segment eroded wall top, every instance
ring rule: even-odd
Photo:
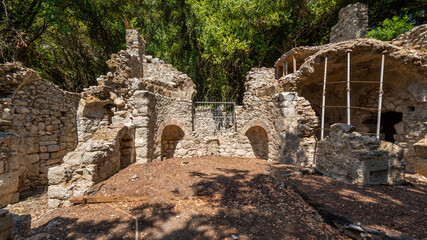
[[[339,13],[339,20],[337,24],[331,28],[330,41],[331,43],[354,39],[359,38],[363,38],[366,36],[368,28],[368,9],[366,5],[360,3],[356,3],[347,6],[341,9]]]

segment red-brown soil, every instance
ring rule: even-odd
[[[407,184],[400,186],[377,185],[361,186],[336,181],[326,176],[310,175],[298,177],[283,177],[284,174],[295,171],[299,167],[277,164],[272,166],[274,172],[278,177],[279,181],[283,181],[284,185],[292,189],[304,197],[310,204],[324,207],[336,214],[349,217],[355,222],[359,222],[366,226],[382,230],[388,232],[395,232],[412,236],[421,239],[427,239],[427,179],[421,176],[407,174]]]
[[[10,206],[6,209],[18,214],[29,213],[33,215],[31,234],[48,239],[136,239],[135,219],[138,219],[138,229],[139,239],[234,239],[302,239],[346,239],[334,228],[324,223],[315,209],[306,202],[300,195],[312,202],[323,205],[332,211],[346,216],[365,225],[385,230],[390,230],[422,238],[427,236],[425,232],[427,207],[426,185],[421,183],[405,186],[356,186],[335,181],[326,177],[309,175],[301,176],[284,176],[303,169],[293,166],[270,163],[264,160],[254,159],[213,157],[174,159],[140,165],[132,165],[92,188],[99,189],[93,196],[148,196],[148,201],[126,202],[80,205],[52,210],[47,210],[45,193]]]
[[[125,202],[101,204],[80,205],[43,212],[39,211],[33,216],[32,227],[32,234],[48,233],[50,239],[135,239],[135,221],[134,217],[138,218],[139,239],[232,239],[236,237],[243,239],[326,239],[326,234],[330,240],[333,234],[337,239],[343,239],[336,230],[322,222],[313,208],[291,190],[282,188],[278,182],[267,173],[266,168],[269,164],[266,160],[235,158],[205,157],[203,158],[173,159],[141,165],[132,165],[93,188],[103,185],[94,196],[124,196],[147,195],[151,199],[144,202]]]

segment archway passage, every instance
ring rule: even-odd
[[[181,128],[175,125],[168,125],[163,129],[161,139],[161,155],[162,159],[165,158],[173,158],[174,156],[175,150],[179,141],[183,138],[185,134]]]
[[[264,128],[263,128],[259,126],[254,126],[250,128],[249,128],[245,134],[248,138],[252,147],[255,157],[262,159],[268,159],[268,138],[267,133]]]
[[[389,112],[382,113],[381,116],[381,133],[383,133],[385,137],[384,138],[385,141],[388,141],[393,143],[395,142],[394,135],[397,133],[395,128],[394,125],[402,121],[402,114],[401,112],[387,111]]]
[[[134,161],[132,161],[133,153],[132,155],[133,149],[133,145],[132,138],[128,135],[127,134],[123,136],[120,141],[120,169],[122,169],[128,166]]]

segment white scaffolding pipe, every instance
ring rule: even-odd
[[[381,66],[381,71],[380,80],[379,91],[378,110],[377,123],[376,136],[379,140],[380,133],[381,117],[382,102],[383,92],[383,86],[384,68],[385,56],[385,52],[382,53]]]
[[[327,71],[327,56],[325,56],[325,60],[324,77],[323,85],[322,100],[322,107],[321,124],[321,135],[320,139],[322,140],[324,137],[324,130],[325,112],[325,107],[326,89]]]
[[[347,92],[347,124],[350,125],[350,90],[351,92],[350,85],[350,52],[353,50],[347,50],[347,90],[346,88]]]

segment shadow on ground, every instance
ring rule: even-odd
[[[317,209],[322,208],[339,215],[348,217],[355,222],[359,222],[366,226],[372,227],[386,231],[391,231],[398,232],[422,239],[427,237],[427,193],[427,184],[413,184],[409,183],[405,185],[399,186],[375,185],[361,186],[339,182],[325,176],[308,175],[297,177],[284,177],[299,167],[278,164],[271,166],[279,179],[284,185],[291,188]]]
[[[142,203],[98,204],[59,209],[54,213],[57,217],[33,230],[33,233],[49,233],[51,239],[135,239],[135,221],[129,214],[137,217],[139,223],[138,227],[140,239],[232,239],[236,237],[240,239],[331,239],[332,235],[337,239],[343,239],[336,230],[320,221],[316,211],[311,207],[298,195],[291,190],[286,188],[269,175],[261,174],[239,169],[216,168],[217,174],[207,174],[201,171],[192,171],[187,173],[195,179],[191,186],[193,190],[193,197],[179,197],[158,203]],[[173,191],[179,192],[179,188]]]

